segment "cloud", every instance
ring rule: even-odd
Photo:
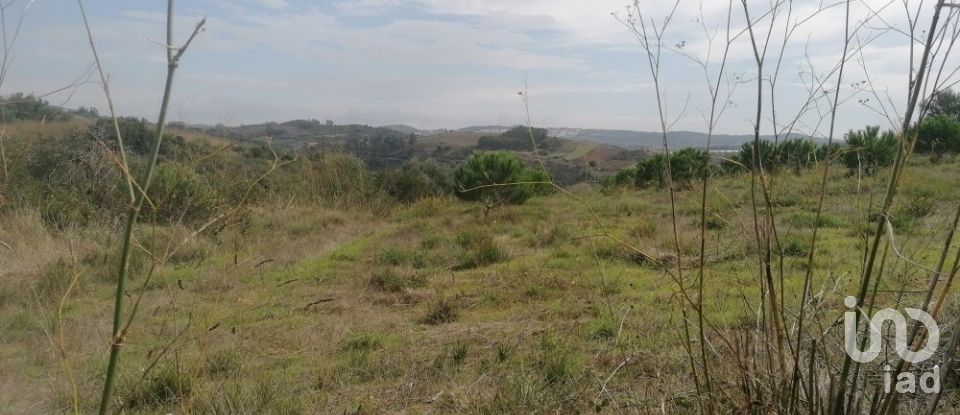
[[[351,0],[347,1],[342,1],[336,4],[335,8],[340,12],[347,15],[364,16],[370,16],[381,15],[399,6],[405,2],[404,0]]]
[[[260,5],[266,8],[276,10],[280,10],[285,9],[289,7],[289,5],[286,0],[256,0]]]
[[[569,126],[656,129],[656,106],[645,56],[636,38],[610,12],[626,17],[625,0],[369,0],[316,2],[281,0],[204,0],[184,6],[176,19],[176,39],[182,41],[200,16],[208,16],[207,30],[197,38],[181,64],[173,105],[194,122],[252,122],[273,119],[312,118],[380,124],[404,122],[424,127],[456,127],[468,124],[521,122],[524,111],[515,94],[529,81],[533,122]],[[113,81],[111,85],[122,112],[152,118],[163,79],[164,8],[160,4],[103,0],[108,6],[90,10],[101,56]],[[834,67],[842,50],[844,8],[817,11],[818,0],[797,0],[789,14],[780,14],[771,37],[765,77],[771,76],[773,66],[780,62],[779,91],[775,96],[778,122],[796,111],[808,94],[809,62],[817,73],[826,74]],[[5,89],[9,91],[49,90],[73,79],[92,61],[76,16],[61,12],[53,3],[37,2],[26,22]],[[843,82],[844,113],[839,130],[879,123],[876,116],[857,107],[858,93],[850,85],[865,79],[864,65],[879,90],[903,105],[909,50],[905,37],[884,26],[904,23],[901,7],[882,7],[890,0],[867,0],[851,4],[851,20],[863,37],[884,34],[850,61]],[[683,0],[663,40],[668,49],[683,43],[682,52],[702,60],[711,48],[710,76],[716,76],[724,43],[727,2]],[[734,40],[725,70],[729,80],[720,87],[734,104],[719,126],[722,133],[750,130],[751,110],[756,100],[754,59],[741,7],[735,1],[732,20]],[[675,128],[703,130],[702,111],[710,106],[702,67],[672,50],[666,50],[662,62],[662,90],[669,94],[667,113],[685,115]],[[104,106],[96,88],[82,88],[70,104]],[[643,2],[646,19],[661,19],[673,2]],[[782,42],[784,23],[801,21],[781,59],[777,51]],[[751,3],[751,16],[759,16],[766,3]],[[755,26],[763,36],[770,19],[762,18]],[[815,126],[818,115],[812,110],[803,121]],[[765,93],[764,114],[770,114],[770,93]],[[704,21],[714,43],[705,42]],[[878,17],[862,22],[876,11]],[[835,77],[825,83],[833,88]]]

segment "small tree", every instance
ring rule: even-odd
[[[935,157],[947,152],[956,152],[960,151],[960,124],[957,120],[946,115],[934,115],[925,119],[920,126],[917,139],[917,150],[923,152],[929,152]]]
[[[926,105],[926,108],[930,116],[944,116],[956,120],[960,119],[960,95],[950,89],[938,92]]]
[[[690,187],[692,181],[703,177],[710,172],[709,155],[706,151],[692,148],[685,148],[670,154],[669,159],[673,182],[680,187]],[[657,154],[638,162],[635,168],[636,175],[634,184],[638,189],[654,185],[661,187],[665,186],[667,182],[667,156],[663,154]]]
[[[880,168],[892,165],[896,156],[898,142],[895,132],[889,131],[880,134],[878,126],[869,126],[864,130],[850,131],[846,137],[849,148],[842,156],[842,164],[851,169],[861,169],[867,175],[871,175],[877,172]]]
[[[501,151],[474,153],[469,160],[454,171],[454,180],[456,187],[456,195],[462,199],[481,202],[486,206],[487,212],[491,209],[504,204],[522,204],[535,195],[549,191],[550,187],[545,183],[549,181],[549,177],[542,171],[526,168],[518,157],[510,153]]]
[[[759,161],[764,170],[775,170],[780,164],[782,158],[780,154],[780,147],[772,142],[767,140],[759,140]],[[750,141],[743,144],[736,158],[742,165],[748,169],[752,170],[755,164],[754,159],[755,155],[754,146],[754,142]]]
[[[778,153],[780,158],[778,162],[781,166],[793,169],[796,174],[799,174],[802,169],[812,166],[816,158],[817,146],[810,139],[796,138],[791,138],[785,140],[780,143]]]
[[[664,186],[666,182],[665,171],[666,173],[666,163],[667,159],[665,155],[661,154],[655,154],[637,163],[635,169],[636,175],[634,184],[638,188],[644,188],[653,185],[660,187]]]

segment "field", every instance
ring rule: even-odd
[[[675,193],[679,244],[674,239],[669,193],[662,188],[608,193],[588,184],[491,211],[449,196],[428,197],[408,205],[345,207],[307,203],[298,199],[257,201],[236,223],[215,230],[175,223],[141,225],[126,299],[139,312],[124,339],[116,401],[127,413],[549,413],[696,412],[695,396],[684,339],[683,287],[688,290],[698,278],[700,251],[700,184]],[[109,344],[120,227],[110,220],[58,229],[45,225],[37,212],[21,208],[0,217],[0,263],[0,413],[92,412],[97,406]],[[798,311],[812,228],[819,227],[812,300],[821,310],[822,339],[841,357],[843,298],[856,291],[874,211],[884,192],[888,171],[864,178],[836,166],[830,172],[822,217],[814,221],[822,166],[799,174],[778,171],[769,178],[778,239],[771,262],[781,269],[780,296],[789,315]],[[709,184],[703,307],[711,328],[708,339],[715,370],[735,371],[738,350],[722,340],[757,325],[761,282],[748,173],[711,179]],[[901,288],[925,283],[926,277],[906,260],[933,268],[959,200],[960,160],[948,157],[936,163],[917,156],[907,168],[894,211],[895,246],[885,251],[886,271],[876,302],[890,304],[919,296]],[[737,376],[717,376],[720,402],[734,408],[739,388]],[[951,388],[941,409],[956,408],[959,396]]]

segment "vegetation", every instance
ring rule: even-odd
[[[57,107],[53,106],[47,101],[33,95],[26,95],[22,93],[16,93],[6,96],[0,97],[0,119],[4,122],[29,121],[39,121],[48,122],[67,121],[72,117],[70,113]],[[89,110],[84,108],[81,114],[86,114]]]
[[[379,186],[389,195],[404,203],[411,203],[423,198],[451,194],[454,188],[452,180],[452,174],[448,168],[432,161],[415,161],[405,163],[398,167],[387,170],[379,174]]]
[[[960,158],[947,156],[955,144],[957,96],[949,91],[923,96],[944,86],[911,81],[902,125],[893,132],[871,127],[845,134],[846,145],[833,143],[848,50],[846,44],[836,73],[811,91],[818,115],[829,114],[829,144],[806,139],[760,140],[765,104],[757,102],[755,139],[725,164],[714,162],[707,150],[673,147],[665,130],[663,148],[595,185],[558,186],[549,172],[551,157],[529,151],[559,144],[542,132],[519,127],[477,145],[511,150],[475,151],[464,160],[417,160],[418,137],[376,128],[307,120],[215,129],[216,136],[182,125],[168,135],[165,121],[174,71],[188,45],[204,26],[202,20],[184,44],[166,49],[168,76],[157,123],[130,118],[95,119],[95,111],[54,120],[41,100],[4,123],[0,140],[0,353],[0,412],[5,413],[379,413],[687,413],[878,414],[948,411],[959,407],[957,275],[960,271]],[[896,337],[897,355],[938,337],[915,326],[873,326],[861,316],[880,308],[916,306],[942,323],[937,353],[917,366],[891,352],[873,362],[855,361],[848,347],[872,329]],[[657,24],[635,2],[621,22],[641,41],[654,80],[660,125],[668,129],[660,65],[671,15]],[[730,17],[720,71],[710,66],[718,60],[690,56],[704,71],[712,107],[703,113],[710,136],[727,104],[721,87],[731,39]],[[960,36],[933,18],[914,77],[947,58],[929,49]],[[769,42],[758,41],[744,1],[747,31],[756,63],[758,96],[775,89],[777,75],[763,77]],[[944,392],[929,395],[899,390],[905,374],[940,382]],[[768,36],[784,27],[784,46],[799,20],[775,18],[783,9],[770,3]],[[898,391],[884,391],[884,374],[895,371]],[[94,51],[104,93],[110,98],[107,80]],[[709,53],[723,38],[707,31]],[[167,29],[174,27],[172,0]]]
[[[846,140],[849,147],[848,151],[843,152],[841,159],[843,165],[854,171],[860,171],[868,175],[874,175],[880,168],[891,166],[895,160],[899,144],[895,133],[891,131],[880,133],[879,127],[867,127],[863,130],[849,132],[846,136]]]
[[[550,192],[549,178],[543,171],[525,167],[522,161],[516,156],[510,153],[501,151],[476,153],[454,172],[454,180],[457,191],[456,195],[462,199],[482,202],[489,209],[506,204],[522,204],[535,195]]]
[[[478,141],[478,148],[485,150],[503,150],[530,151],[534,150],[534,145],[538,149],[546,149],[554,146],[557,142],[549,137],[546,129],[540,128],[521,126],[516,126],[506,131],[498,136],[483,136]]]
[[[878,127],[869,126],[862,130],[850,131],[846,136],[847,146],[816,144],[811,139],[791,138],[776,142],[760,139],[756,152],[754,142],[745,142],[735,156],[722,162],[720,166],[711,163],[709,154],[705,151],[692,148],[685,148],[671,153],[669,158],[673,181],[680,189],[689,188],[694,181],[724,172],[728,174],[739,174],[745,170],[750,171],[758,163],[766,172],[775,172],[786,169],[796,174],[816,166],[828,158],[839,157],[840,162],[852,173],[860,172],[867,175],[874,175],[880,168],[892,166],[895,158],[898,145],[895,133],[888,131],[881,134]],[[655,154],[646,157],[633,166],[604,179],[602,183],[605,189],[618,189],[655,187],[662,188],[667,184],[667,155]],[[924,137],[946,137],[955,127],[960,134],[960,124],[947,120],[934,118],[926,121],[920,129],[918,145],[923,145]],[[945,151],[950,145],[940,145],[941,151]],[[931,142],[941,142],[943,139],[931,139]]]
[[[614,226],[617,237],[665,260],[672,244],[667,194],[654,186],[627,193],[602,194],[591,188],[574,189],[576,196],[591,200],[601,223],[591,220],[590,206],[574,203],[562,193],[527,199],[523,205],[506,204],[480,220],[467,202],[439,194],[412,200],[393,197],[377,174],[356,157],[331,153],[277,154],[292,160],[252,188],[246,214],[221,229],[208,228],[186,244],[180,243],[206,220],[189,197],[162,196],[166,176],[186,175],[215,189],[220,209],[228,207],[272,162],[270,149],[248,144],[225,147],[200,137],[186,140],[197,152],[191,158],[161,161],[153,190],[158,192],[139,237],[145,251],[133,258],[134,276],[155,268],[148,284],[138,276],[130,286],[133,297],[146,288],[142,314],[134,326],[121,367],[117,398],[130,413],[244,411],[270,412],[355,411],[359,406],[374,412],[440,407],[447,412],[538,410],[568,412],[611,411],[614,400],[660,401],[666,384],[668,411],[687,412],[695,392],[681,375],[650,382],[644,362],[658,362],[664,373],[681,373],[686,357],[677,337],[666,335],[683,316],[659,305],[676,295],[661,268],[618,244],[585,237],[599,233],[599,225]],[[16,413],[22,402],[55,411],[73,408],[73,378],[80,412],[94,411],[104,338],[93,327],[109,324],[103,311],[112,287],[116,211],[94,201],[100,190],[74,193],[94,207],[86,220],[44,224],[41,207],[21,203],[21,186],[6,187],[0,232],[14,251],[0,247],[5,277],[0,286],[0,320],[6,351],[2,364],[18,381],[0,403]],[[778,220],[782,243],[773,255],[784,260],[786,297],[799,296],[809,248],[806,237],[815,226],[822,229],[816,285],[851,287],[861,259],[845,253],[861,244],[859,233],[870,219],[847,207],[877,198],[889,168],[882,168],[862,184],[842,169],[831,173],[826,208],[819,220],[808,209],[819,185],[813,172],[784,171],[770,176],[782,183]],[[710,248],[706,271],[727,282],[708,285],[708,310],[718,324],[734,327],[750,320],[755,310],[741,296],[754,289],[751,240],[735,237],[744,230],[738,219],[750,213],[747,173],[733,173],[711,178],[728,203],[712,205],[710,239],[724,242]],[[905,179],[909,189],[895,216],[912,224],[897,228],[899,242],[908,245],[940,234],[958,196],[953,185],[960,177],[960,164],[951,159],[932,165],[919,160]],[[8,154],[18,167],[12,178],[28,177],[22,163],[30,159],[79,170],[93,153],[106,154],[82,125],[57,142],[15,136]],[[622,363],[621,353],[649,357],[625,364],[608,386],[613,398],[597,403],[595,374],[605,378]],[[699,220],[696,200],[678,200],[681,229],[694,229]],[[413,381],[410,393],[427,400],[447,390],[430,405],[395,398],[388,392]],[[46,359],[62,340],[67,346],[62,358]],[[63,373],[63,361],[71,369],[52,382],[41,373]],[[683,248],[684,262],[696,258],[696,249]],[[41,302],[20,294],[35,289]],[[431,171],[429,167],[414,165],[411,172]],[[108,186],[122,186],[114,174]],[[54,334],[49,342],[41,326]],[[139,370],[154,365],[144,376]]]

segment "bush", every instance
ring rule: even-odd
[[[172,222],[184,221],[189,222],[207,220],[212,216],[221,203],[222,199],[217,189],[209,184],[194,172],[179,164],[163,163],[156,166],[148,193],[152,205],[144,204],[143,216],[157,221]]]
[[[532,196],[545,193],[553,189],[547,184],[538,184],[530,182],[547,182],[550,178],[540,170],[529,169],[525,167],[519,158],[512,154],[500,151],[476,153],[454,172],[454,181],[457,189],[456,195],[464,200],[479,201],[485,204],[488,209],[505,204],[523,204]]]
[[[620,191],[636,187],[635,186],[635,179],[637,175],[637,169],[630,167],[619,171],[615,175],[606,177],[601,182],[602,189],[606,191]]]
[[[665,179],[666,163],[667,159],[665,155],[661,154],[656,154],[637,163],[635,169],[634,186],[638,188],[644,188],[653,185],[660,187],[665,185]]]

